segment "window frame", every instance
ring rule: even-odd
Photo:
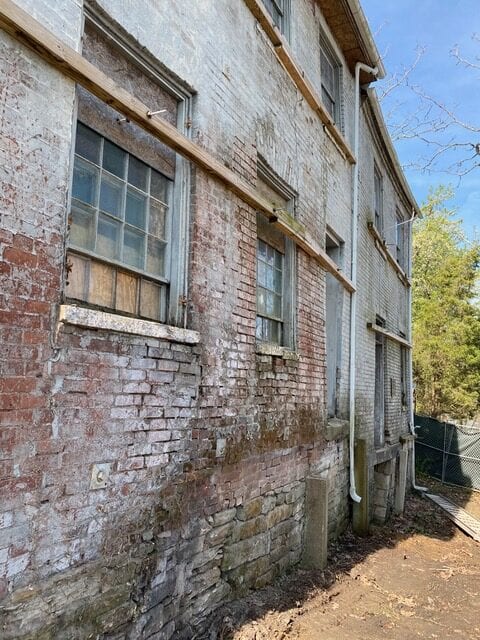
[[[289,42],[290,38],[291,5],[291,0],[261,0],[273,23],[285,37]]]
[[[406,230],[405,228],[408,223],[404,218],[399,209],[397,207],[395,215],[395,235],[396,261],[403,271],[406,271],[407,253],[407,245]]]
[[[340,417],[341,413],[341,386],[344,373],[343,369],[342,350],[343,344],[342,323],[344,300],[344,289],[331,273],[326,272],[325,289],[325,342],[326,358],[325,362],[326,370],[326,402],[328,419]],[[325,236],[325,250],[327,254],[335,263],[340,270],[344,269],[345,255],[345,241],[327,224]]]
[[[272,232],[282,237],[284,244],[282,280],[282,320],[277,320],[282,326],[282,338],[280,342],[274,342],[263,340],[256,335],[256,344],[267,345],[272,345],[294,350],[295,346],[296,322],[295,315],[296,283],[296,247],[294,241],[272,228]],[[295,211],[295,203],[296,193],[278,176],[273,172],[263,159],[259,158],[257,166],[257,178],[278,195],[285,203],[287,212],[294,217]],[[258,221],[264,221],[263,228],[270,224],[261,213],[257,213],[256,264],[256,290],[258,295],[259,240],[278,251],[273,242],[268,239],[258,227]],[[270,317],[258,313],[258,298],[257,296],[256,317]]]
[[[384,202],[384,193],[383,176],[377,164],[374,160],[373,190],[374,210],[374,225],[381,236],[383,236],[384,230],[384,212],[383,208]],[[378,187],[378,193],[377,190],[377,185]]]
[[[165,322],[160,324],[181,327],[186,327],[186,308],[188,288],[187,280],[188,270],[191,177],[191,163],[175,152],[175,174],[171,188],[170,245],[168,290]],[[163,68],[154,56],[142,48],[133,40],[105,14],[93,4],[88,3],[85,7],[85,28],[89,27],[97,31],[107,45],[117,50],[121,56],[137,67],[139,72],[155,82],[159,88],[176,100],[176,128],[186,137],[191,138],[193,90]],[[72,143],[71,156],[72,176],[75,147]],[[71,191],[70,189],[67,210],[69,216],[71,209]],[[114,265],[128,272],[129,267],[125,265]],[[74,140],[76,121],[71,132]],[[98,256],[92,256],[100,262],[102,258]],[[110,309],[113,313],[124,315],[120,312]],[[82,301],[81,305],[88,307],[88,303]],[[87,121],[84,125],[92,127]]]
[[[387,414],[387,395],[385,386],[387,377],[386,372],[387,358],[388,360],[386,335],[375,330],[374,335],[374,416],[374,446],[377,451],[385,445]],[[376,315],[375,323],[379,327],[386,328],[386,320],[382,316]]]
[[[71,222],[67,246],[69,264],[80,268],[80,263],[84,262],[84,290],[82,296],[69,295],[68,286],[65,292],[67,298],[87,305],[103,307],[113,311],[162,322],[166,317],[166,303],[170,281],[172,217],[176,214],[172,209],[172,196],[174,180],[146,163],[139,158],[80,120],[77,120],[69,213]],[[88,300],[87,288],[91,287],[94,281],[91,277],[92,266],[101,264],[110,267],[112,278],[111,282],[110,303]],[[76,171],[82,167],[96,175],[94,200],[90,202],[75,196]],[[105,224],[115,225],[117,230],[116,249],[120,251],[119,255],[109,256],[102,253],[97,247],[102,219]],[[90,211],[90,220],[93,244],[90,248],[72,239],[74,227],[72,223],[75,216],[82,217],[82,212]],[[118,309],[117,290],[121,276],[135,280],[134,310]],[[122,254],[125,249],[125,233],[135,234],[142,239],[143,247],[142,266],[130,263]],[[120,197],[114,212],[101,207],[102,185],[109,182],[118,186]],[[143,198],[145,219],[143,228],[128,218],[128,196]],[[149,241],[163,245],[161,274],[148,269]],[[153,285],[158,289],[158,317],[142,308],[143,290]],[[105,164],[106,159],[105,150],[107,143],[112,152],[119,151],[122,166],[121,176]],[[145,184],[143,188],[131,182],[130,168],[138,161],[145,166]],[[97,158],[87,157],[78,146],[79,139],[88,144],[88,136],[97,143]],[[151,228],[154,219],[153,206],[164,212],[162,239]],[[159,176],[163,191],[161,200],[152,193],[152,178],[155,174]],[[80,127],[86,130],[82,139],[79,135]]]
[[[400,379],[401,401],[401,406],[404,411],[408,408],[409,394],[408,395],[409,377],[409,350],[405,345],[400,345]],[[405,339],[406,335],[400,331],[400,336]]]
[[[343,98],[342,85],[342,65],[338,56],[324,34],[320,32],[320,75],[321,97],[323,106],[339,130],[343,131],[343,120],[342,116],[343,106],[342,102]],[[325,65],[322,61],[323,57],[332,69],[333,77],[333,87],[328,87],[325,81],[326,75],[323,70]],[[333,105],[333,114],[325,98],[325,94]]]

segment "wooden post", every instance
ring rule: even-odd
[[[354,532],[360,535],[367,535],[369,532],[369,526],[370,522],[369,515],[369,477],[368,454],[368,447],[366,439],[357,439],[355,442],[355,475],[356,489],[358,494],[362,499],[360,503],[353,503],[352,524]]]
[[[398,483],[395,489],[395,500],[394,509],[396,514],[401,514],[404,510],[407,477],[408,459],[408,441],[402,443],[402,447],[399,453],[399,468]]]
[[[302,563],[306,568],[315,569],[321,569],[325,567],[327,563],[328,523],[328,480],[323,478],[313,476],[306,479],[305,517],[306,519],[305,529],[304,550]]]

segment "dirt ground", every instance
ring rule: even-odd
[[[229,604],[216,613],[204,640],[374,640],[453,639],[478,640],[480,636],[480,545],[460,531],[435,504],[423,497],[414,494],[408,499],[403,516],[392,519],[387,526],[373,528],[369,537],[359,538],[348,532],[330,550],[328,568],[322,572],[296,570],[271,587],[250,594],[243,599]],[[432,492],[440,493],[480,518],[480,494],[434,484],[422,477],[417,483],[427,485]]]

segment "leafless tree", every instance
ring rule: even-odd
[[[426,54],[426,47],[418,47],[412,63],[397,70],[378,90],[379,98],[383,104],[385,117],[392,139],[397,142],[415,139],[422,141],[424,149],[423,155],[405,166],[427,173],[442,172],[462,178],[480,167],[480,124],[463,120],[458,115],[458,107],[447,103],[443,98],[431,95],[415,82],[415,71]],[[457,44],[450,53],[459,67],[463,67],[469,73],[480,70],[480,56],[476,56],[473,60],[463,57],[460,48]],[[480,36],[475,35],[471,38],[480,45]]]

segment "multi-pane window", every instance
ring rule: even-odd
[[[290,0],[263,0],[263,4],[264,4],[274,23],[279,29],[282,33],[287,34],[288,28],[288,22],[289,4]]]
[[[374,223],[377,230],[381,233],[383,233],[383,181],[382,176],[378,169],[376,165],[374,167]]]
[[[66,292],[67,297],[123,312],[157,320],[165,321],[168,268],[169,239],[172,181],[140,160],[86,126],[78,122],[73,174],[68,263],[71,271]]]
[[[320,54],[322,100],[324,105],[334,122],[338,124],[340,107],[339,84],[339,66],[326,48],[322,47]]]
[[[283,287],[284,255],[279,251],[262,240],[258,239],[257,256],[257,305],[256,336],[258,340],[279,344],[283,344]]]
[[[395,229],[396,237],[396,257],[397,261],[401,268],[405,270],[406,266],[406,257],[405,244],[406,224],[401,215],[397,209],[396,220],[396,225]]]
[[[282,346],[293,347],[294,301],[294,244],[264,218],[261,214],[257,214],[257,297],[256,338],[258,342],[271,343]],[[263,171],[257,185],[258,193],[275,207],[288,212],[293,202],[293,193],[261,163],[260,167]]]

